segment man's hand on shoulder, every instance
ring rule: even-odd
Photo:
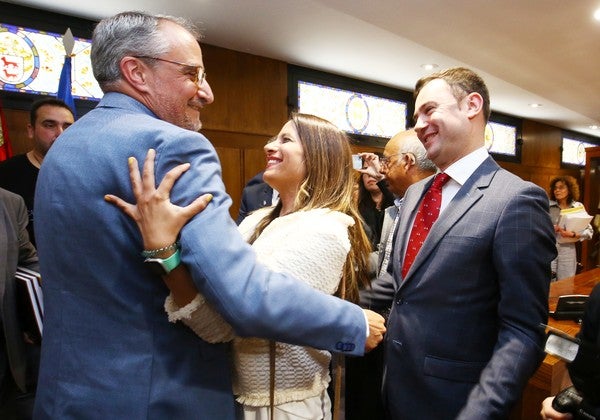
[[[363,309],[368,322],[369,328],[369,335],[365,343],[365,352],[368,352],[374,349],[381,342],[386,331],[385,320],[382,316],[377,313],[367,309]]]

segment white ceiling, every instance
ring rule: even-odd
[[[493,110],[600,137],[600,129],[592,130],[589,125],[600,125],[600,23],[591,16],[600,6],[600,0],[324,0],[20,0],[15,3],[97,20],[124,10],[144,10],[150,12],[185,16],[192,19],[203,30],[205,43],[412,91],[416,81],[427,72],[420,67],[425,63],[437,63],[441,69],[461,64],[475,69],[485,78],[491,93]],[[530,103],[541,103],[541,108],[530,108]]]

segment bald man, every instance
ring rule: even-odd
[[[382,159],[364,159],[370,163],[364,171],[370,174],[379,173],[379,181],[384,178],[389,189],[396,197],[395,205],[387,208],[383,224],[381,240],[377,250],[372,254],[372,267],[375,275],[371,284],[371,288],[361,291],[361,305],[383,313],[389,311],[394,293],[392,276],[388,270],[389,262],[389,254],[393,243],[395,222],[399,215],[403,196],[410,185],[434,174],[436,170],[435,164],[427,157],[427,152],[413,129],[398,132],[386,144]]]
[[[410,185],[434,174],[436,170],[434,163],[427,158],[425,149],[413,129],[398,133],[389,140],[384,149],[383,157],[379,159],[376,154],[366,153],[362,154],[367,167],[361,170],[377,179],[379,186],[383,180],[396,198],[395,205],[388,207],[385,211],[380,244],[371,255],[372,280],[371,287],[360,291],[360,306],[374,310],[387,317],[394,297],[394,284],[390,265],[396,223],[404,194]],[[346,420],[357,420],[367,418],[384,418],[384,408],[381,396],[381,388],[384,362],[382,345],[361,358],[346,360]]]

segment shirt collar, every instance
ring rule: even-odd
[[[444,172],[448,174],[453,180],[462,186],[475,171],[489,156],[487,149],[483,145],[482,147],[472,152],[450,165]]]

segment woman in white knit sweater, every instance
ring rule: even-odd
[[[294,114],[277,135],[265,147],[267,163],[263,179],[280,194],[277,206],[261,209],[248,216],[239,227],[241,233],[256,251],[259,260],[273,270],[284,271],[328,294],[334,294],[356,302],[358,295],[358,287],[368,283],[367,273],[369,242],[364,232],[353,198],[353,173],[350,148],[347,136],[328,121],[310,115]],[[270,419],[272,398],[274,419],[331,419],[331,404],[328,395],[330,353],[325,351],[255,338],[236,338],[231,328],[197,292],[183,266],[164,277],[172,292],[164,304],[171,322],[181,321],[191,328],[202,338],[210,342],[233,341],[233,391],[239,404],[241,417],[248,419]],[[133,217],[131,206],[114,197],[113,202]],[[160,221],[156,218],[142,223],[159,225]],[[273,394],[270,386],[273,379],[275,384]],[[137,165],[130,165],[131,170],[137,171]],[[146,233],[152,229],[140,229]]]

